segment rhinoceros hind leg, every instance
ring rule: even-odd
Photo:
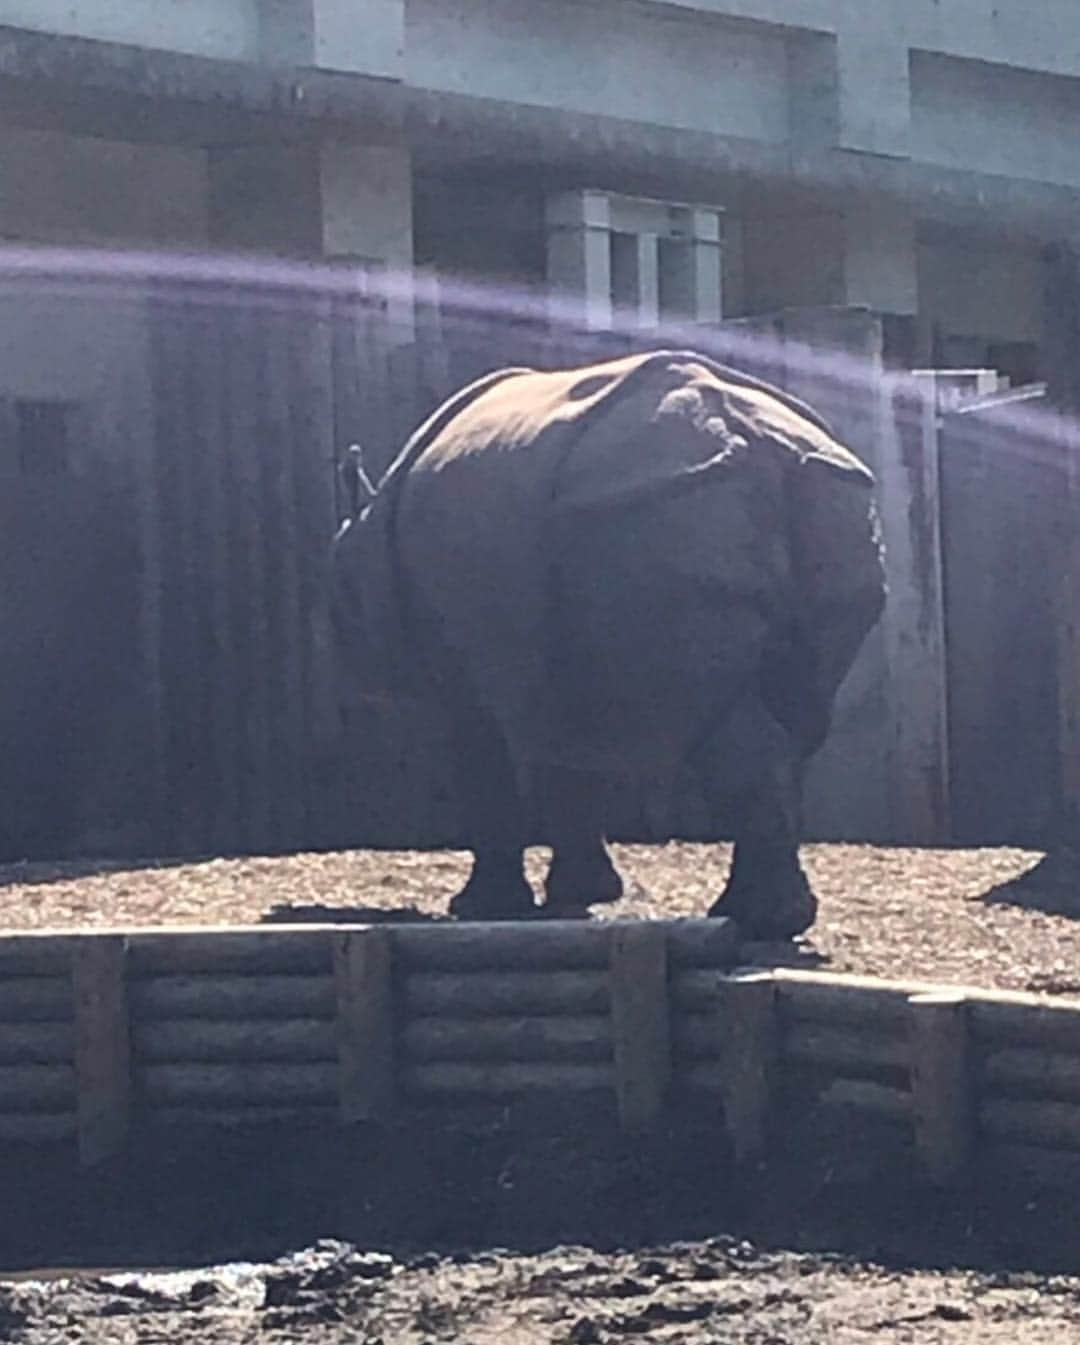
[[[459,704],[455,724],[455,750],[459,798],[468,846],[474,854],[472,873],[462,890],[451,899],[449,910],[457,918],[471,920],[507,920],[527,918],[537,911],[533,893],[524,875],[525,822],[517,782],[503,734],[492,718],[483,712]]]
[[[623,894],[623,882],[601,841],[590,851],[575,852],[559,849],[555,851],[545,883],[546,900],[543,909],[548,915],[579,913],[596,904],[612,903],[619,900]]]
[[[782,941],[792,939],[810,927],[816,918],[818,902],[795,856],[779,855],[767,860],[760,853],[752,870],[745,862],[741,866],[736,862],[724,892],[709,910],[709,916],[723,916],[735,919],[746,936],[761,941]],[[736,861],[740,857],[737,844]]]
[[[546,899],[543,912],[550,916],[582,916],[591,905],[618,901],[623,893],[622,881],[606,849],[603,834],[603,782],[592,773],[564,767],[548,767],[543,783],[545,824],[553,854],[545,884]]]
[[[783,762],[768,772],[759,787],[749,790],[741,801],[731,872],[725,891],[709,911],[710,916],[732,916],[748,937],[765,941],[779,941],[793,938],[814,924],[818,903],[800,863],[798,849],[798,817],[800,810],[800,771]]]
[[[508,920],[529,918],[537,912],[532,890],[523,873],[520,853],[516,856],[476,856],[472,872],[466,884],[450,901],[449,910],[456,918],[466,920]]]

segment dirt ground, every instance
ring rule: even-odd
[[[440,1130],[425,1161],[403,1171],[373,1153],[365,1161],[388,1182],[390,1220],[365,1250],[330,1241],[288,1256],[286,1250],[337,1230],[331,1222],[257,1254],[253,1263],[169,1273],[36,1272],[0,1279],[0,1340],[30,1345],[89,1339],[104,1345],[203,1345],[262,1341],[316,1345],[428,1345],[451,1341],[477,1345],[610,1345],[630,1339],[674,1345],[711,1341],[743,1345],[937,1345],[1046,1345],[1080,1341],[1080,1254],[1072,1203],[1053,1194],[979,1210],[947,1202],[927,1216],[922,1196],[889,1182],[885,1164],[867,1187],[844,1192],[822,1186],[796,1163],[771,1190],[772,1215],[766,1218],[756,1195],[742,1205],[728,1199],[729,1177],[701,1142],[665,1143],[657,1161],[618,1152],[613,1131],[600,1132],[581,1118],[586,1146],[550,1150],[499,1125],[458,1137]],[[1076,860],[1016,850],[934,851],[817,844],[803,854],[822,905],[818,923],[790,958],[833,970],[1080,995],[1080,920],[1071,915],[1080,885]],[[438,918],[467,870],[462,853],[354,852],[185,863],[17,866],[0,871],[6,929],[328,919]],[[603,916],[700,915],[724,883],[729,856],[725,846],[616,846],[628,896]],[[504,1198],[524,1209],[554,1181],[588,1213],[570,1246],[562,1233],[538,1244],[516,1235],[522,1220],[497,1213]],[[460,1254],[438,1233],[406,1246],[389,1233],[396,1211],[433,1209],[462,1210],[473,1201],[477,1231]],[[293,1160],[301,1191],[320,1157]],[[530,853],[530,876],[542,878],[545,854]],[[261,1180],[253,1162],[237,1178],[251,1187]],[[772,948],[759,950],[762,961],[784,957]],[[151,1243],[137,1244],[152,1264]]]
[[[800,946],[798,957],[828,970],[1080,995],[1080,919],[1060,912],[1071,907],[1080,918],[1080,867],[1070,858],[1033,891],[1011,886],[1041,861],[1038,853],[1013,849],[941,850],[812,844],[804,848],[804,862],[821,902],[818,922]],[[0,871],[1,926],[11,929],[260,922],[269,919],[376,919],[443,916],[449,898],[465,878],[468,860],[462,852],[353,851],[170,864],[11,866]],[[724,885],[730,857],[729,847],[672,842],[664,846],[618,845],[613,850],[628,890],[622,903],[596,912],[600,917],[702,915]],[[539,885],[548,856],[540,849],[529,852],[529,875]]]
[[[1026,1274],[898,1269],[829,1255],[766,1250],[722,1235],[693,1245],[604,1254],[580,1247],[565,1247],[540,1255],[512,1257],[498,1252],[446,1258],[430,1254],[404,1261],[330,1242],[263,1267],[240,1264],[183,1274],[90,1276],[82,1279],[0,1285],[0,1339],[34,1345],[89,1339],[101,1345],[272,1342],[318,1345],[431,1345],[440,1340],[486,1345],[606,1345],[629,1341],[748,1345],[1047,1345],[1080,1340],[1080,1279]]]

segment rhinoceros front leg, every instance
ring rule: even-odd
[[[473,867],[467,883],[450,901],[449,911],[460,919],[489,920],[524,918],[536,913],[533,893],[524,875],[525,822],[522,803],[505,740],[496,722],[480,711],[459,711],[455,718],[454,746],[457,783],[467,843],[473,854]]]
[[[737,920],[748,937],[766,941],[790,940],[811,926],[817,915],[817,900],[798,859],[800,772],[787,764],[773,768],[763,782],[746,793],[737,805],[734,852],[731,871],[725,891],[708,912],[712,916],[729,916]]]
[[[548,768],[544,784],[546,830],[552,849],[552,858],[545,884],[546,899],[544,909],[547,915],[572,917],[584,915],[590,905],[617,901],[623,894],[622,881],[606,849],[603,832],[602,780],[591,773],[560,767]]]

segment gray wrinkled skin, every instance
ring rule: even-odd
[[[439,707],[451,725],[474,871],[451,908],[463,918],[508,918],[533,914],[534,902],[521,870],[529,816],[539,813],[553,854],[544,910],[570,916],[622,892],[603,842],[602,783],[613,778],[668,781],[688,758],[735,794],[735,858],[729,886],[711,912],[734,915],[757,938],[789,938],[811,925],[817,907],[797,858],[800,767],[825,738],[837,689],[881,610],[885,588],[870,474],[812,411],[784,394],[690,352],[657,352],[567,372],[502,371],[460,392],[415,433],[359,518],[343,529],[334,550],[334,610],[343,674],[355,695],[422,700]]]

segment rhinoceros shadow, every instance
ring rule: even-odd
[[[450,917],[420,910],[412,905],[393,907],[324,905],[320,903],[296,905],[281,902],[260,915],[260,923],[279,924],[305,924],[309,923],[350,924],[443,923],[449,921]]]
[[[976,899],[987,905],[1004,905],[1072,918],[1080,918],[1080,853],[1068,847],[1061,847],[1048,852],[1029,869],[1017,877],[995,885]]]

